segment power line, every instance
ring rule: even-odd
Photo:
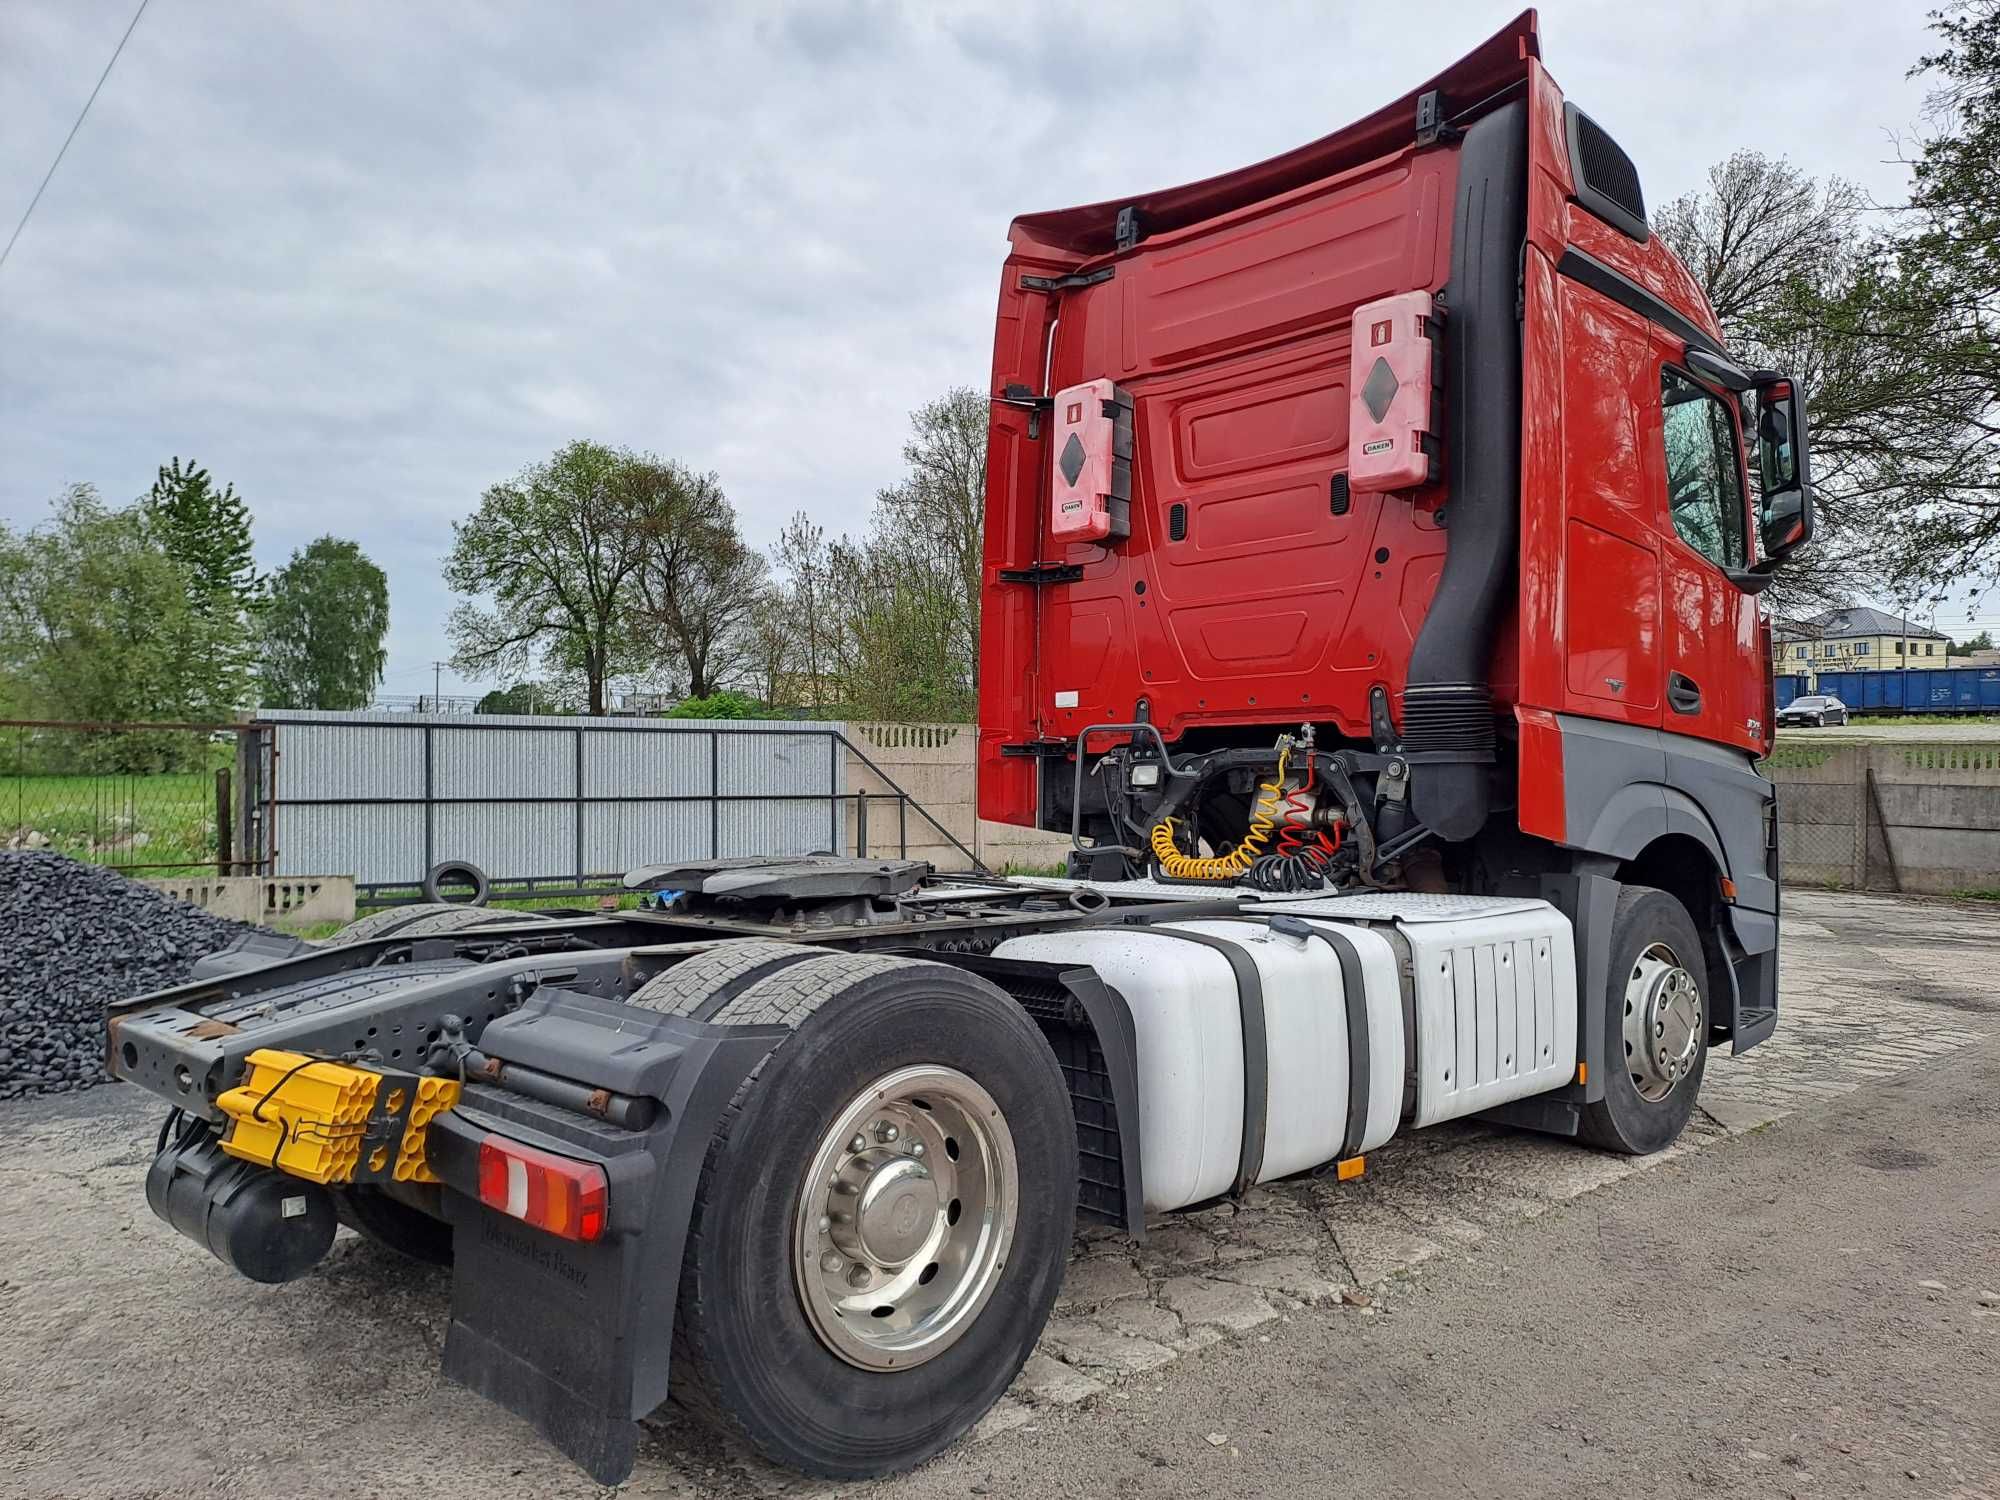
[[[57,154],[3,250],[0,250],[0,267],[4,267],[5,263],[96,99],[150,1],[140,0],[139,6]]]

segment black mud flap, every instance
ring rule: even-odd
[[[588,995],[544,992],[486,1029],[481,1048],[491,1056],[517,1054],[567,1077],[656,1100],[664,1107],[646,1129],[635,1131],[491,1087],[476,1085],[432,1127],[428,1155],[434,1170],[459,1192],[445,1195],[455,1232],[452,1307],[443,1360],[445,1375],[522,1417],[602,1485],[627,1479],[635,1462],[637,1423],[667,1397],[672,1332],[683,1253],[698,1181],[714,1128],[742,1082],[787,1032],[779,1027],[721,1028],[645,1013]],[[609,1181],[609,1221],[603,1239],[587,1244],[561,1239],[483,1206],[477,1199],[478,1143],[490,1132],[603,1164]]]

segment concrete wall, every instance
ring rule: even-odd
[[[845,783],[849,793],[887,791],[884,779],[868,766],[869,760],[990,868],[997,871],[1008,865],[1046,867],[1061,863],[1069,847],[1068,837],[977,819],[975,803],[977,731],[973,726],[941,724],[848,724],[847,737],[861,754],[849,754]],[[908,854],[948,870],[968,869],[969,861],[912,808],[907,815]],[[899,848],[896,802],[888,799],[868,805],[867,853],[894,856]],[[844,848],[858,849],[858,808],[849,805]]]
[[[1780,846],[1786,882],[1936,894],[2000,890],[2000,744],[1785,744],[1780,745],[1765,770],[1779,786]]]

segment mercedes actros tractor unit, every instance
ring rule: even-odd
[[[646,910],[548,915],[435,904],[371,914],[321,946],[259,934],[203,961],[190,984],[109,1006],[108,1067],[170,1104],[145,1192],[162,1218],[258,1282],[308,1275],[342,1226],[453,1269],[445,1372],[523,1416],[601,1482],[630,1473],[639,1421],[670,1398],[784,1464],[838,1478],[904,1469],[963,1435],[1015,1378],[1051,1311],[1079,1214],[1143,1236],[1149,1218],[1303,1172],[1346,1178],[1396,1132],[1474,1116],[1637,1154],[1666,1147],[1687,1123],[1712,1049],[1745,1050],[1776,1027],[1779,893],[1773,788],[1756,767],[1773,736],[1771,653],[1755,597],[1813,530],[1803,399],[1788,377],[1733,360],[1697,283],[1650,227],[1629,157],[1544,71],[1532,12],[1429,82],[1349,128],[1262,164],[1181,188],[1015,220],[998,296],[987,481],[978,796],[982,817],[1072,834],[1067,879],[945,875],[910,861],[812,855],[648,867],[626,875]]]

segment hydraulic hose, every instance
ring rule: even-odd
[[[1282,805],[1284,779],[1291,746],[1288,739],[1280,743],[1276,770],[1270,780],[1260,784],[1245,837],[1226,856],[1204,857],[1183,853],[1174,840],[1178,820],[1168,817],[1155,824],[1150,835],[1151,849],[1162,871],[1171,878],[1207,881],[1234,881],[1250,868],[1271,838]]]

